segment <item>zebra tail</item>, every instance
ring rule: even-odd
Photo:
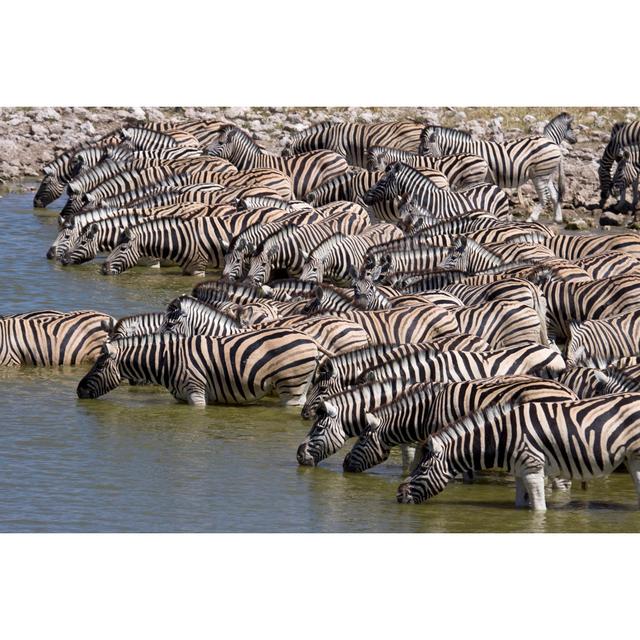
[[[558,171],[558,199],[560,204],[564,203],[564,197],[566,189],[565,186],[565,182],[564,163],[562,159],[559,164]]]

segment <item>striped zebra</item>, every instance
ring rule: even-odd
[[[564,195],[564,172],[562,164],[562,152],[558,142],[546,136],[527,137],[504,143],[499,143],[483,140],[475,140],[472,136],[461,131],[439,127],[426,126],[422,134],[419,152],[437,156],[459,153],[468,153],[483,157],[488,163],[494,183],[499,187],[515,189],[532,180],[539,199],[541,208],[545,208],[549,202],[553,206],[555,222],[562,222],[562,202]],[[558,172],[558,181],[557,190],[553,183],[553,175]],[[537,220],[540,211],[534,210],[530,219]],[[564,132],[571,136],[570,128]]]
[[[168,333],[133,337],[106,342],[94,366],[79,383],[76,394],[82,399],[94,399],[115,389],[122,379],[164,385],[176,399],[192,405],[221,404],[241,404],[255,401],[272,392],[276,393],[284,404],[295,405],[304,403],[306,390],[316,365],[318,351],[314,341],[298,331],[286,329],[261,329],[225,337],[197,336],[185,337]]]
[[[640,119],[627,124],[620,122],[614,124],[610,133],[610,138],[604,150],[601,158],[599,162],[598,174],[600,187],[600,198],[599,207],[603,209],[610,194],[613,182],[611,173],[613,164],[621,150],[624,148],[640,144]],[[621,206],[623,202],[619,201],[617,206]]]
[[[368,161],[368,148],[375,146],[386,146],[414,152],[417,150],[423,125],[413,122],[400,121],[396,122],[371,124],[349,123],[337,123],[325,122],[315,125],[293,135],[290,141],[283,150],[283,154],[291,155],[319,149],[330,149],[345,157],[349,165],[366,168]]]
[[[314,423],[305,439],[299,446],[297,452],[298,464],[306,466],[314,466],[339,450],[349,437],[358,437],[366,425],[365,418],[367,412],[379,406],[386,404],[406,391],[407,387],[406,381],[399,379],[390,379],[379,382],[368,382],[327,397],[320,402],[317,407]]]
[[[626,191],[631,185],[632,191],[632,196],[631,211],[635,212],[638,203],[639,197],[640,157],[640,145],[636,144],[621,148],[616,155],[616,168],[611,183],[611,194],[618,197],[618,202],[615,208],[619,210],[623,209],[626,202]]]
[[[270,297],[270,288],[265,286],[259,287],[242,283],[225,281],[218,279],[204,280],[194,286],[191,295],[195,298],[209,304],[228,303],[244,304],[260,301]]]
[[[368,215],[361,208],[352,215],[336,214],[324,217],[320,222],[300,227],[287,223],[280,229],[262,241],[261,245],[256,248],[251,257],[246,281],[254,284],[265,283],[271,279],[273,272],[278,270],[287,272],[289,276],[300,274],[311,250],[323,241],[337,233],[348,234],[361,232],[369,223]]]
[[[328,150],[319,150],[284,158],[269,154],[252,140],[248,134],[234,126],[229,126],[221,132],[219,143],[210,148],[210,153],[228,160],[240,170],[256,168],[268,168],[275,169],[291,177],[293,187],[294,197],[301,198],[324,182],[347,171],[349,166],[343,156]]]
[[[625,253],[632,257],[640,259],[640,234],[632,232],[606,235],[569,235],[561,234],[549,237],[543,237],[534,232],[531,235],[531,241],[540,243],[552,250],[556,257],[568,260],[576,260],[593,256],[597,254],[612,251]]]
[[[366,414],[366,426],[359,439],[344,459],[343,468],[349,472],[362,472],[387,460],[393,447],[425,442],[430,436],[467,415],[496,404],[509,403],[515,406],[529,402],[557,402],[578,400],[576,394],[557,382],[529,376],[506,376],[495,378],[446,383],[425,383],[414,387],[391,402]]]
[[[44,366],[74,365],[96,360],[107,335],[102,326],[102,322],[113,320],[110,316],[94,311],[83,311],[63,312],[51,310],[3,316],[0,316],[0,366],[19,366],[23,365]]]
[[[577,137],[575,132],[572,127],[573,123],[573,116],[566,112],[562,112],[550,120],[545,126],[543,130],[543,136],[547,137],[554,141],[558,146],[565,140],[570,144],[575,144],[577,141]]]
[[[570,323],[570,336],[567,342],[566,351],[567,364],[571,366],[585,366],[601,368],[605,367],[624,357],[640,355],[640,308],[616,316]]]
[[[377,146],[369,148],[367,166],[368,172],[384,171],[387,166],[396,162],[401,162],[418,169],[432,169],[443,173],[448,181],[450,188],[455,190],[469,188],[486,182],[489,174],[489,168],[487,162],[482,157],[466,154],[458,154],[440,157],[422,156],[405,150]]]
[[[338,284],[346,284],[351,280],[350,269],[353,265],[361,265],[368,250],[379,242],[379,238],[371,235],[362,235],[348,236],[338,233],[319,243],[312,251],[303,253],[304,262],[300,277],[303,280],[321,283],[326,279]],[[402,233],[396,228],[390,225],[379,225],[388,227],[388,235],[394,237],[401,237]]]
[[[246,327],[244,326],[238,313],[234,315],[187,295],[182,295],[172,301],[168,304],[161,330],[184,336],[200,335],[215,336],[225,336],[237,334],[246,331]]]
[[[112,319],[102,322],[102,327],[107,334],[109,340],[113,340],[130,337],[157,333],[161,332],[166,316],[164,312],[151,312],[149,313],[136,314],[120,318],[116,321]]]
[[[423,352],[433,354],[449,350],[484,352],[490,349],[488,343],[478,337],[458,334],[435,339],[428,342],[408,344],[380,344],[350,351],[331,358],[325,358],[320,362],[312,380],[312,384],[307,394],[307,399],[301,414],[304,419],[312,417],[319,402],[323,397],[339,392],[349,386],[357,384],[363,372],[373,367],[398,358]]]
[[[575,265],[586,271],[593,280],[600,280],[617,276],[626,275],[636,275],[640,276],[640,260],[624,252],[614,250],[579,259],[573,261]]]
[[[640,285],[640,276],[619,276],[598,281],[576,282],[568,282],[547,278],[541,273],[533,277],[532,281],[540,287],[547,301],[547,325],[550,333],[567,340],[571,336],[571,323],[612,317],[627,312],[638,305],[638,292]]]
[[[160,149],[182,146],[194,147],[201,146],[198,140],[194,136],[189,133],[174,129],[170,129],[163,131],[154,130],[144,127],[123,127],[119,132],[122,141],[127,141],[133,148],[141,150],[152,151]]]
[[[234,237],[229,246],[225,248],[224,265],[222,277],[231,281],[240,280],[247,275],[251,256],[264,241],[287,224],[298,226],[313,224],[322,220],[323,216],[321,212],[311,209],[292,210],[282,209],[287,213],[282,218],[273,223],[266,224],[258,223],[250,226]],[[257,209],[249,209],[250,212]]]
[[[397,495],[398,502],[411,503],[422,502],[441,493],[455,474],[486,469],[502,469],[516,477],[516,507],[528,506],[527,494],[534,510],[546,510],[544,476],[586,480],[609,475],[624,461],[628,467],[640,499],[640,394],[628,393],[611,395],[585,400],[557,402],[531,402],[515,407],[510,403],[494,405],[462,418],[429,438],[424,456],[419,466],[399,487]]]
[[[617,389],[613,391],[605,391],[608,385],[610,380],[607,372],[596,368],[570,366],[558,377],[558,382],[571,390],[581,399],[586,399],[604,395],[621,391],[635,391],[638,389]]]
[[[175,218],[156,218],[123,230],[117,246],[108,256],[102,266],[102,275],[117,275],[132,267],[143,257],[153,258],[173,262],[181,267],[183,274],[203,276],[208,265],[218,269],[222,264],[224,256],[224,246],[228,246],[232,237],[246,227],[259,221],[270,222],[287,213],[279,209],[270,210],[266,209],[220,217],[204,217],[187,220]]]
[[[516,242],[508,243],[493,243],[481,244],[466,236],[460,236],[456,240],[447,257],[442,264],[443,269],[451,269],[473,274],[485,271],[493,267],[520,262],[537,262],[556,257],[552,250],[542,245]]]
[[[494,185],[485,184],[455,192],[447,189],[438,189],[430,180],[415,169],[403,163],[395,163],[389,166],[384,176],[361,198],[366,205],[373,205],[377,202],[401,197],[405,194],[409,194],[412,201],[425,208],[436,218],[449,218],[456,215],[463,215],[471,211],[482,210],[499,216],[508,214],[509,202],[506,193]],[[387,220],[392,222],[397,221],[397,218]],[[403,208],[399,208],[400,216]]]
[[[412,354],[371,368],[361,375],[368,380],[375,380],[400,377],[408,381],[417,383],[429,381],[440,382],[458,381],[507,375],[525,374],[543,377],[555,377],[566,368],[563,358],[556,350],[537,344],[530,344],[483,352],[482,353],[449,350],[435,355],[427,353]]]
[[[364,311],[356,310],[343,312],[337,317],[357,323],[368,333],[371,344],[402,343],[412,342],[417,343],[431,340],[458,332],[457,322],[448,309],[425,303],[419,307],[412,307],[373,311]]]

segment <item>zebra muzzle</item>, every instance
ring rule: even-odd
[[[299,447],[297,451],[297,460],[300,466],[315,466],[316,464],[315,459],[309,454],[307,444],[303,442]]]

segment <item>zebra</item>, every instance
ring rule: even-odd
[[[108,335],[102,327],[103,321],[112,321],[112,317],[99,312],[86,310],[69,312],[63,312],[52,310],[39,311],[12,315],[0,316],[0,366],[19,366],[23,365],[44,366],[74,365],[93,361],[98,357],[101,347]]]
[[[300,277],[301,279],[320,283],[327,279],[338,284],[344,284],[350,281],[350,268],[363,262],[365,256],[370,248],[379,242],[379,238],[369,235],[346,236],[338,233],[322,241],[309,253],[303,252],[304,261]],[[388,233],[393,237],[403,236],[401,232],[392,226]]]
[[[602,368],[611,364],[624,357],[640,355],[640,308],[618,315],[604,318],[570,322],[570,334],[566,347],[566,355],[568,366],[586,366]]]
[[[366,412],[385,404],[397,397],[407,390],[407,382],[400,379],[390,379],[382,381],[367,382],[327,397],[318,404],[314,423],[304,441],[299,445],[296,456],[299,465],[314,466],[339,450],[348,438],[359,436],[365,426]]]
[[[564,139],[570,144],[575,144],[577,141],[577,137],[575,132],[572,127],[573,123],[573,116],[566,112],[562,112],[550,120],[545,126],[543,130],[543,136],[550,138],[559,147]]]
[[[122,141],[126,141],[135,149],[150,151],[180,146],[189,146],[187,147],[201,146],[198,140],[191,134],[177,130],[171,130],[161,131],[140,127],[123,127],[119,133]]]
[[[406,193],[410,194],[411,200],[425,208],[436,218],[446,218],[478,210],[487,211],[497,216],[508,214],[509,202],[506,193],[494,185],[484,184],[456,192],[446,189],[439,189],[427,178],[415,169],[403,163],[398,162],[389,166],[384,176],[361,198],[366,205],[373,205],[382,200],[390,200],[401,197]],[[387,221],[397,221],[396,217]],[[403,215],[401,206],[399,216]]]
[[[259,301],[271,296],[271,291],[270,287],[249,285],[244,283],[232,282],[216,279],[212,280],[204,280],[194,286],[191,295],[198,300],[211,304],[216,304],[222,302],[231,302],[239,304],[244,304]]]
[[[246,281],[254,284],[268,282],[273,271],[278,269],[285,270],[289,275],[300,274],[311,249],[323,241],[337,233],[346,233],[362,231],[369,221],[368,216],[362,209],[362,216],[359,211],[352,215],[335,214],[324,218],[314,224],[299,227],[293,224],[287,223],[269,237],[265,238],[252,254]]]
[[[122,379],[148,382],[165,386],[176,399],[192,405],[202,405],[215,403],[238,404],[253,402],[274,391],[285,405],[296,405],[304,403],[306,389],[315,368],[318,352],[315,342],[300,332],[288,329],[260,329],[226,337],[196,336],[185,337],[167,333],[132,337],[106,342],[99,357],[93,367],[78,384],[77,393],[80,399],[94,399],[115,389]]]
[[[611,170],[616,157],[622,148],[640,144],[640,120],[635,120],[627,124],[620,122],[615,123],[611,129],[609,141],[606,146],[599,162],[598,174],[600,187],[600,195],[599,208],[603,209],[610,194],[612,186],[612,181]],[[623,202],[619,201],[616,207],[621,207]]]
[[[353,123],[339,123],[325,122],[315,125],[293,135],[289,143],[284,147],[283,154],[290,155],[320,149],[329,149],[341,154],[345,157],[349,165],[366,168],[368,161],[368,149],[373,146],[388,146],[409,151],[416,151],[418,146],[423,125],[414,122],[401,121],[397,122],[369,124]]]
[[[620,251],[614,250],[579,259],[573,261],[575,265],[585,270],[593,280],[600,280],[622,275],[640,275],[640,260],[624,252]]]
[[[233,238],[229,246],[225,248],[224,265],[222,277],[229,280],[239,280],[246,276],[249,260],[256,247],[261,245],[266,239],[279,230],[286,224],[298,226],[313,224],[324,219],[323,213],[312,209],[283,209],[287,214],[274,223],[267,224],[257,223],[248,227]],[[253,208],[248,211],[257,210]]]
[[[540,287],[547,301],[547,325],[550,333],[562,338],[569,338],[571,333],[571,323],[612,317],[626,312],[638,306],[638,292],[640,285],[640,276],[619,276],[598,281],[576,282],[568,282],[551,279],[543,272],[531,276],[532,281]]]
[[[447,257],[442,264],[442,269],[451,269],[466,272],[472,274],[484,271],[492,267],[525,261],[530,263],[543,261],[547,259],[556,257],[552,250],[543,245],[513,242],[514,243],[493,243],[481,244],[466,236],[459,236],[451,248]]]
[[[558,382],[571,390],[581,399],[587,399],[619,391],[606,391],[609,381],[608,373],[599,369],[590,367],[582,367],[570,366],[558,378]],[[620,389],[620,391],[636,391],[636,389]]]
[[[625,253],[634,258],[640,259],[640,233],[624,233],[608,235],[559,235],[543,237],[534,232],[530,235],[531,241],[540,243],[552,250],[557,257],[568,260],[576,260],[593,256],[600,253],[615,251]]]
[[[107,334],[109,340],[113,340],[127,337],[138,336],[156,333],[160,333],[166,318],[166,314],[162,312],[151,312],[149,313],[136,314],[119,318],[116,322],[112,319],[103,322],[102,327]]]
[[[534,343],[483,352],[459,351],[449,350],[435,355],[427,353],[411,354],[371,368],[361,374],[361,379],[376,380],[391,377],[401,377],[410,382],[441,381],[459,381],[477,378],[486,378],[504,375],[527,374],[542,377],[555,377],[567,367],[559,351]]]
[[[418,307],[412,307],[372,311],[365,311],[355,310],[342,312],[335,317],[357,323],[368,333],[371,344],[423,342],[453,334],[458,332],[457,322],[451,314],[449,309],[426,303]]]
[[[611,183],[611,192],[614,196],[618,194],[618,202],[615,209],[622,210],[626,201],[626,190],[630,185],[632,188],[632,196],[631,211],[635,212],[638,203],[639,197],[640,157],[640,145],[636,144],[621,148],[616,155],[616,159],[617,163]]]
[[[219,309],[188,295],[182,295],[170,302],[164,315],[164,321],[161,327],[161,331],[174,333],[178,335],[188,336],[195,335],[222,336],[232,335],[246,331],[246,328],[242,322],[239,313],[231,315]]]
[[[531,180],[536,190],[542,209],[550,202],[554,210],[554,218],[557,223],[562,223],[562,202],[564,195],[564,171],[562,165],[562,152],[558,142],[546,136],[527,137],[500,144],[484,140],[476,140],[464,132],[448,128],[426,126],[422,134],[419,153],[438,156],[456,153],[468,153],[478,155],[487,160],[494,183],[500,188],[517,188]],[[558,171],[558,189],[553,185],[552,177]],[[539,211],[533,210],[530,219],[535,220],[539,217]],[[558,129],[555,125],[547,131],[550,135]],[[569,136],[573,135],[570,128],[564,131]]]
[[[442,338],[438,338],[428,342],[409,344],[380,344],[350,351],[331,358],[325,358],[320,362],[312,380],[312,384],[307,394],[307,399],[301,414],[305,420],[313,416],[318,403],[321,398],[332,393],[336,393],[346,387],[357,383],[363,371],[377,365],[400,357],[423,352],[435,353],[448,350],[472,351],[482,352],[490,349],[489,345],[482,339],[472,336],[458,334]]]
[[[478,156],[467,154],[457,154],[435,158],[430,156],[423,156],[403,150],[386,147],[375,146],[369,148],[368,153],[367,169],[371,172],[378,171],[384,171],[388,165],[397,162],[402,162],[417,169],[434,169],[444,174],[448,181],[450,188],[455,190],[463,189],[485,183],[489,174],[489,168],[485,159]]]
[[[218,218],[205,217],[183,220],[176,218],[157,218],[123,230],[117,246],[108,256],[102,266],[102,275],[117,275],[135,265],[141,257],[149,257],[173,262],[182,267],[183,275],[204,275],[207,264],[217,268],[221,266],[223,259],[223,243],[227,246],[233,236],[246,227],[260,220],[269,222],[287,214],[281,209],[267,210],[248,212]]]
[[[249,169],[258,167],[276,169],[291,177],[293,188],[294,197],[301,198],[325,181],[348,171],[348,166],[344,156],[328,150],[319,150],[284,158],[269,154],[252,140],[248,134],[234,126],[230,125],[221,132],[219,143],[209,150],[210,153],[228,160],[240,170]]]
[[[484,469],[503,469],[516,477],[516,507],[527,506],[527,493],[534,510],[545,510],[544,476],[583,480],[610,475],[624,460],[631,474],[640,499],[640,394],[628,393],[611,395],[585,400],[557,402],[531,402],[514,407],[512,403],[494,405],[462,418],[429,438],[423,458],[418,467],[399,487],[396,497],[400,503],[420,503],[444,491],[449,480],[458,473]]]
[[[445,383],[426,383],[417,385],[391,402],[367,413],[365,417],[367,426],[354,446],[344,459],[343,468],[349,472],[361,472],[385,461],[390,456],[391,447],[425,442],[429,436],[469,414],[496,403],[510,403],[515,406],[528,402],[557,402],[577,400],[578,396],[558,382],[550,380],[544,380],[531,376],[506,376],[494,378]]]

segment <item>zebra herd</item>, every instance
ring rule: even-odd
[[[439,494],[456,475],[498,469],[516,477],[516,505],[546,509],[544,478],[584,481],[609,474],[624,462],[640,492],[640,233],[564,235],[537,220],[542,209],[550,206],[554,219],[561,222],[564,187],[562,144],[576,142],[570,114],[561,113],[538,135],[500,144],[475,138],[462,131],[411,122],[366,125],[324,123],[296,133],[279,155],[266,152],[245,131],[227,122],[203,121],[124,127],[83,148],[67,151],[47,166],[33,206],[45,207],[67,191],[55,238],[46,256],[66,266],[84,263],[106,253],[100,273],[112,277],[136,266],[179,265],[184,274],[203,277],[209,268],[222,271],[216,278],[203,280],[158,311],[116,319],[102,313],[43,311],[0,317],[0,365],[93,364],[76,388],[79,398],[94,400],[122,383],[162,385],[177,399],[194,405],[253,402],[270,394],[302,409],[302,418],[313,422],[296,455],[299,465],[317,465],[357,437],[342,466],[346,472],[363,472],[386,460],[394,447],[400,447],[409,476],[398,488],[397,501],[417,503]],[[601,205],[614,194],[621,208],[629,185],[637,198],[640,121],[614,126],[599,167]],[[517,189],[531,180],[540,199],[526,222],[514,220],[506,189]]]

